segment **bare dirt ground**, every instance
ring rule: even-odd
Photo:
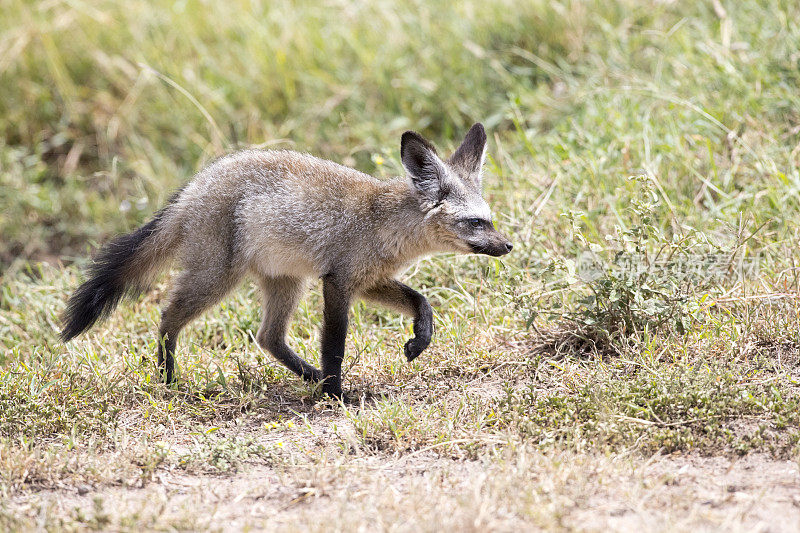
[[[310,432],[298,432],[290,438],[262,430],[259,441],[274,444],[279,437],[284,454],[278,458],[251,457],[234,472],[219,474],[167,465],[157,468],[150,479],[94,484],[66,482],[46,488],[32,488],[16,494],[5,504],[6,511],[21,519],[19,526],[26,529],[179,530],[239,531],[247,530],[320,531],[510,531],[530,529],[594,531],[797,531],[800,527],[800,470],[797,463],[754,453],[743,457],[655,456],[650,458],[610,456],[572,452],[543,452],[500,445],[492,456],[469,459],[449,457],[432,448],[403,454],[383,452],[364,453],[344,445],[353,429],[345,418],[318,417]],[[180,450],[182,444],[176,440],[172,450]]]

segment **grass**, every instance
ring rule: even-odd
[[[0,528],[213,528],[225,525],[208,513],[170,514],[166,500],[125,509],[78,500],[56,509],[40,495],[75,490],[136,503],[130,487],[151,487],[171,478],[238,484],[256,474],[272,480],[263,521],[230,523],[276,527],[284,517],[313,530],[316,511],[330,510],[337,528],[350,529],[385,517],[384,530],[404,516],[410,526],[583,528],[581,495],[629,474],[622,458],[641,470],[655,457],[767,457],[771,461],[798,459],[798,217],[800,213],[800,82],[798,6],[784,1],[720,2],[412,2],[128,3],[0,1],[0,316],[0,497]],[[404,276],[434,304],[436,332],[432,348],[410,365],[402,359],[402,345],[411,333],[410,320],[359,303],[352,311],[346,384],[357,403],[343,406],[323,399],[260,350],[252,337],[260,320],[257,290],[248,283],[181,335],[178,386],[165,388],[154,373],[154,333],[167,279],[136,301],[125,302],[107,322],[67,346],[57,340],[58,318],[95,245],[146,221],[206,160],[245,145],[306,150],[384,178],[399,173],[399,136],[406,128],[418,129],[447,151],[476,119],[491,132],[485,191],[497,224],[515,243],[514,253],[501,259],[446,256],[422,260]],[[318,359],[320,293],[315,285],[298,311],[290,333],[293,346],[312,362]],[[675,524],[668,497],[658,510],[640,504]],[[363,511],[342,519],[351,506],[342,493],[362,502]],[[461,510],[450,518],[435,515],[436,503]],[[396,493],[383,492],[380,483],[399,486]],[[708,525],[705,510],[691,524]],[[231,521],[244,516],[232,502]]]

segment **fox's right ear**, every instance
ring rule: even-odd
[[[486,146],[487,136],[484,128],[481,123],[475,123],[470,129],[466,135],[463,142],[453,154],[448,161],[451,165],[460,171],[459,174],[469,183],[480,190],[482,183],[482,169],[486,154]]]
[[[439,202],[446,194],[444,183],[447,176],[447,171],[443,162],[438,156],[434,147],[419,134],[413,131],[406,131],[401,138],[401,161],[415,189],[427,199],[433,202]]]

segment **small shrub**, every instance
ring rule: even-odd
[[[583,214],[574,212],[565,213],[572,223],[574,237],[581,249],[577,261],[563,261],[562,270],[576,300],[577,309],[561,312],[561,325],[540,335],[538,346],[541,350],[557,352],[571,351],[581,353],[617,354],[645,335],[686,333],[693,321],[700,319],[707,298],[731,272],[736,249],[726,251],[711,242],[706,235],[691,228],[681,228],[682,234],[675,233],[670,239],[654,222],[659,199],[651,180],[643,175],[629,178],[635,182],[635,191],[628,210],[633,223],[628,227],[617,226],[614,233],[606,236],[604,241],[593,240],[582,231],[580,220]]]
[[[208,472],[225,473],[238,471],[249,458],[269,456],[270,452],[264,445],[257,443],[253,437],[236,437],[230,438],[218,437],[214,435],[216,427],[206,431],[193,434],[193,444],[188,453],[182,454],[179,458],[179,466],[187,471],[196,472]]]

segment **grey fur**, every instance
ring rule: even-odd
[[[256,337],[260,345],[297,374],[310,381],[323,381],[323,391],[341,397],[341,370],[349,306],[354,298],[368,298],[415,317],[414,336],[404,347],[410,361],[429,345],[433,329],[431,307],[422,295],[392,278],[418,257],[438,252],[479,252],[497,256],[510,252],[511,243],[492,226],[489,207],[481,196],[479,175],[485,152],[485,133],[479,124],[474,126],[450,161],[441,161],[430,143],[414,132],[404,133],[401,152],[408,177],[381,181],[355,170],[305,154],[288,151],[241,151],[217,160],[197,174],[160,215],[154,230],[119,271],[125,273],[125,283],[143,285],[168,264],[167,257],[176,256],[181,270],[172,287],[160,328],[159,364],[170,382],[173,378],[175,342],[181,329],[206,309],[219,301],[248,274],[256,278],[264,295],[264,319]],[[321,371],[302,360],[286,345],[287,326],[305,286],[305,278],[322,277],[325,303]],[[79,291],[85,293],[94,287],[89,280]],[[67,319],[81,312],[80,301]]]

